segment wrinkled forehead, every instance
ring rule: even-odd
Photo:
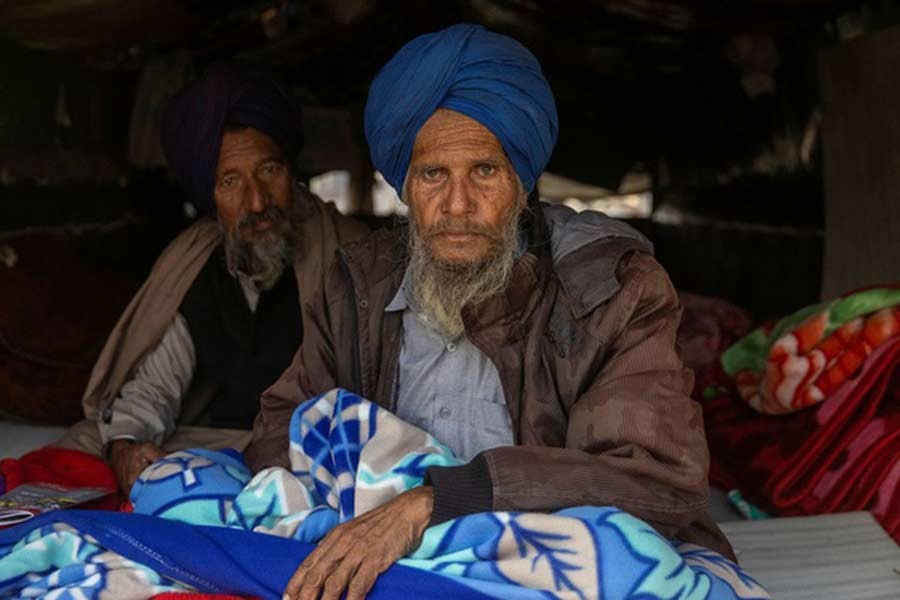
[[[217,170],[236,162],[257,161],[275,159],[284,160],[284,152],[275,139],[259,130],[249,126],[234,126],[224,132],[219,152]]]
[[[244,150],[255,150],[270,153],[277,153],[281,154],[282,150],[277,141],[269,135],[251,126],[233,126],[223,132],[222,141],[220,147],[220,154]]]
[[[425,123],[419,131],[415,140],[412,155],[412,162],[428,161],[433,158],[450,153],[463,153],[476,157],[506,157],[502,144],[496,136],[486,127],[474,119],[453,110],[441,108],[436,111]]]

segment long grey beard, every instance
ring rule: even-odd
[[[301,240],[301,228],[305,210],[302,196],[297,192],[290,208],[286,210],[276,206],[269,207],[263,213],[246,215],[235,228],[228,230],[223,228],[226,263],[230,272],[242,274],[260,291],[270,290],[277,282],[287,267],[293,263],[294,254]],[[245,241],[240,234],[240,230],[245,227],[251,228],[260,221],[270,219],[278,223],[287,221],[287,227],[277,227],[258,236],[252,241]]]
[[[410,218],[408,243],[410,260],[408,266],[414,287],[414,295],[417,307],[426,317],[427,324],[449,339],[458,339],[465,331],[461,312],[465,306],[475,305],[503,291],[507,287],[515,260],[518,243],[518,224],[521,206],[511,216],[486,257],[478,262],[470,264],[449,263],[434,257],[418,229],[414,218]]]

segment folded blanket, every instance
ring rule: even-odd
[[[4,553],[0,536],[0,595],[35,584],[34,559],[26,546],[61,535],[58,527],[66,527],[98,556],[124,557],[136,563],[142,577],[161,592],[183,590],[277,597],[290,575],[310,550],[330,529],[420,484],[428,466],[459,464],[450,451],[431,436],[353,394],[336,390],[299,406],[290,425],[291,471],[271,467],[252,477],[238,453],[192,450],[175,453],[149,467],[131,492],[136,515],[64,512],[67,524],[48,522]],[[549,514],[497,512],[466,516],[428,529],[419,549],[383,574],[370,597],[489,598],[770,598],[763,588],[737,565],[707,549],[661,538],[649,525],[614,507],[576,507]],[[75,559],[44,567],[38,578],[45,584],[64,570],[87,597],[104,598],[107,590],[99,577],[90,589],[88,565]],[[139,533],[130,530],[128,519],[145,523],[146,530]],[[18,552],[16,562],[7,559]]]
[[[770,332],[759,328],[727,350],[721,358],[725,372],[735,378],[742,398],[758,411],[770,414],[793,412],[823,401],[858,371],[871,353],[880,346],[900,336],[900,289],[879,288],[863,291],[832,302],[807,307],[782,320]]]
[[[315,546],[286,538],[221,527],[198,526],[139,514],[73,510],[41,515],[15,528],[0,531],[0,598],[52,598],[56,600],[141,600],[161,594],[190,591],[213,594],[226,594],[279,600],[288,581],[299,563]],[[394,600],[405,597],[439,600],[483,600],[490,598],[449,578],[396,564],[381,575],[367,600]]]

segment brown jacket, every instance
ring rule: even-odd
[[[82,402],[87,420],[101,423],[109,420],[115,399],[122,387],[131,377],[143,357],[157,345],[174,318],[185,295],[213,251],[221,242],[221,233],[215,221],[203,218],[177,237],[161,254],[148,278],[127,307],[107,341],[93,370]],[[314,293],[321,293],[322,278],[339,244],[361,239],[369,230],[365,225],[339,214],[333,206],[302,188],[299,200],[304,202],[306,211],[294,267],[302,303],[312,303]],[[307,315],[304,310],[302,316],[306,330]],[[195,412],[184,406],[182,412]]]
[[[600,238],[554,260],[542,211],[535,210],[529,228],[529,251],[517,261],[507,292],[463,311],[467,336],[497,367],[518,445],[487,450],[464,466],[429,470],[435,496],[433,524],[459,515],[487,510],[548,511],[576,505],[615,505],[649,522],[665,536],[697,543],[733,557],[729,543],[706,515],[708,455],[700,407],[689,398],[693,377],[676,355],[675,338],[682,310],[666,273],[636,240],[616,236]],[[287,428],[293,409],[304,400],[338,386],[348,389],[392,410],[394,381],[402,334],[401,312],[384,312],[400,284],[405,268],[405,250],[399,234],[381,231],[343,250],[330,270],[319,306],[308,307],[310,326],[292,364],[276,384],[264,393],[247,456],[252,468],[287,464]]]

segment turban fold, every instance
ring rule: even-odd
[[[281,148],[289,162],[293,161],[302,143],[301,117],[297,103],[286,89],[268,77],[251,72],[247,68],[216,62],[208,68],[201,78],[191,83],[171,100],[164,115],[162,130],[162,146],[169,165],[198,208],[209,214],[215,214],[214,188],[215,176],[225,124],[232,123],[251,127],[271,137]]]
[[[365,132],[373,164],[399,193],[407,173],[416,134],[438,108],[447,108],[463,114],[481,123],[498,138],[527,192],[531,191],[549,159],[557,139],[558,118],[552,93],[536,58],[521,44],[509,37],[488,31],[478,25],[460,24],[435,33],[419,36],[404,46],[379,72],[372,84],[365,110]]]

